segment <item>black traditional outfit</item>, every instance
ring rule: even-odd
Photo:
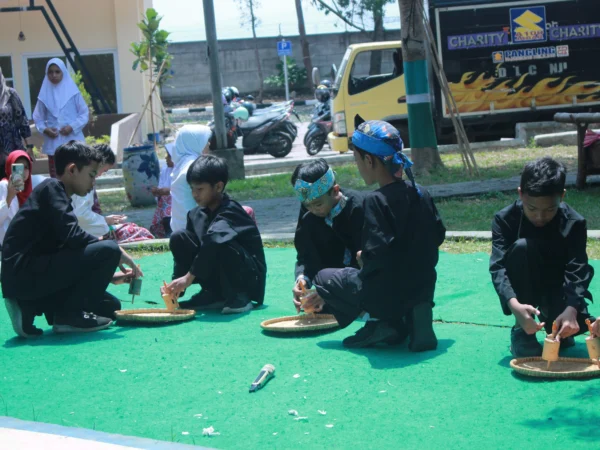
[[[49,324],[53,323],[55,313],[67,316],[87,311],[106,317],[114,317],[114,311],[121,308],[117,299],[106,299],[105,292],[114,275],[122,254],[117,244],[112,241],[101,241],[80,229],[64,185],[56,179],[47,179],[36,187],[13,219],[6,233],[3,245],[1,273],[2,290],[5,298],[14,299],[37,315],[45,313]]]
[[[188,212],[186,230],[175,231],[170,238],[170,246],[174,259],[174,267],[173,280],[190,273],[195,276],[195,282],[200,284],[203,290],[225,300],[226,304],[240,294],[244,294],[259,305],[263,304],[264,300],[267,268],[261,236],[254,221],[241,205],[224,194],[221,204],[214,212],[207,208],[197,207]]]
[[[514,297],[522,304],[528,304],[540,309],[540,321],[545,322],[546,330],[550,334],[555,319],[570,305],[578,311],[577,319],[581,333],[588,331],[584,321],[589,317],[586,299],[593,300],[588,288],[594,274],[594,268],[589,264],[586,251],[587,237],[586,220],[567,204],[561,203],[556,216],[544,227],[536,227],[524,215],[522,202],[519,200],[495,214],[492,226],[492,254],[490,260],[490,272],[504,315],[510,315],[509,300]]]

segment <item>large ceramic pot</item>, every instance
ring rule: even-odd
[[[153,146],[143,146],[131,147],[123,149],[123,161],[122,168],[125,185],[126,194],[132,206],[151,206],[156,204],[156,199],[151,192],[151,188],[158,186],[160,171],[160,166],[158,158]]]

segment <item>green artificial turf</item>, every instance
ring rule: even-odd
[[[543,381],[519,377],[509,368],[509,319],[503,317],[487,271],[488,256],[482,253],[461,255],[442,254],[438,268],[435,317],[451,323],[435,323],[439,344],[438,351],[414,354],[404,346],[349,351],[342,347],[341,340],[363,325],[358,323],[332,333],[300,337],[264,335],[259,326],[262,320],[294,313],[290,300],[294,249],[266,249],[269,268],[266,306],[247,315],[225,317],[217,313],[199,314],[193,322],[156,327],[113,326],[110,330],[84,335],[58,336],[46,329],[45,336],[30,342],[15,338],[4,308],[0,312],[0,415],[109,432],[227,449],[368,448],[378,449],[419,448],[565,448],[575,445],[595,445],[600,438],[599,381]],[[144,285],[134,308],[149,307],[144,301],[160,302],[159,286],[171,273],[170,254],[143,257]],[[276,375],[263,390],[250,395],[247,388],[265,363],[276,366]],[[577,346],[566,354],[586,356],[584,340],[579,336]],[[221,435],[202,438],[202,429],[211,426]],[[127,286],[111,287],[112,292],[126,299]],[[287,411],[294,410],[307,420],[297,420]],[[595,281],[591,290],[598,297]]]

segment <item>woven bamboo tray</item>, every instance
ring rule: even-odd
[[[185,321],[194,318],[196,313],[194,310],[182,309],[174,310],[170,311],[166,309],[136,309],[134,310],[128,310],[116,311],[117,321],[124,322],[157,323],[167,323]]]
[[[519,358],[511,360],[510,365],[515,371],[526,376],[546,378],[587,378],[600,376],[600,368],[591,359],[579,358],[561,358],[557,361],[552,362],[550,366],[550,370],[547,370],[547,361],[539,357],[531,357],[527,358]]]
[[[265,331],[285,333],[296,333],[326,330],[336,328],[340,325],[332,314],[316,314],[312,315],[308,314],[301,314],[303,315],[289,316],[262,321],[261,326]]]

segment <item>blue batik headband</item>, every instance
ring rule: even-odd
[[[399,131],[390,124],[384,121],[372,120],[360,124],[352,135],[352,142],[354,146],[372,155],[377,157],[386,163],[390,162],[403,168],[409,179],[415,188],[420,193],[415,181],[411,168],[414,163],[402,152],[403,148],[403,143]]]
[[[298,199],[302,202],[310,202],[326,194],[335,184],[335,176],[333,171],[330,167],[327,172],[319,179],[313,183],[310,183],[300,179],[297,180],[294,186]]]

